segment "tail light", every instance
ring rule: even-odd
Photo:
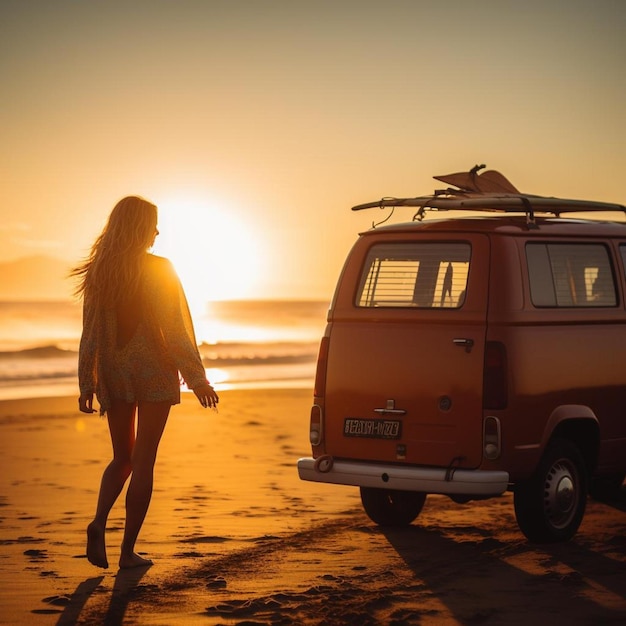
[[[499,342],[487,342],[485,348],[483,382],[483,408],[493,410],[506,408],[508,401],[508,383],[506,350],[503,344]]]
[[[320,406],[316,404],[314,404],[311,410],[310,419],[310,442],[312,446],[318,446],[322,441],[322,410]]]
[[[492,416],[488,416],[484,418],[483,431],[483,443],[484,457],[489,460],[494,460],[500,457],[501,449],[501,435],[500,422],[498,418]]]

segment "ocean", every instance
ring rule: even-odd
[[[325,301],[218,301],[208,303],[198,311],[192,311],[200,353],[210,381],[220,390],[240,388],[283,387],[312,387],[319,341],[324,331],[329,303]],[[77,375],[77,362],[82,320],[81,306],[76,302],[0,302],[0,400],[78,394]]]

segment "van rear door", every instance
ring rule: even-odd
[[[489,278],[489,239],[483,234],[459,233],[442,237],[441,233],[424,233],[409,235],[401,233],[366,233],[356,244],[345,266],[330,315],[330,331],[325,400],[325,451],[337,458],[449,467],[478,467],[482,458],[482,403],[484,354]]]

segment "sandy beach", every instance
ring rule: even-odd
[[[78,624],[202,625],[221,624],[586,624],[626,624],[626,495],[611,505],[589,500],[586,517],[576,538],[567,544],[548,546],[529,545],[515,525],[511,495],[461,506],[444,497],[430,496],[421,515],[409,529],[380,530],[362,512],[357,488],[304,483],[297,478],[296,458],[309,454],[307,431],[311,392],[302,389],[222,391],[219,413],[202,410],[188,393],[172,412],[157,462],[153,502],[136,548],[156,563],[150,568],[118,572],[116,565],[123,522],[123,499],[114,507],[107,530],[110,569],[100,570],[90,565],[85,558],[85,528],[93,513],[101,472],[110,456],[106,421],[78,413],[74,397],[0,401],[0,582],[0,624],[44,626]]]

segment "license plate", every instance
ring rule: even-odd
[[[351,418],[345,418],[344,423],[344,436],[349,437],[357,437],[383,439],[400,439],[402,430],[402,422],[398,420]]]

